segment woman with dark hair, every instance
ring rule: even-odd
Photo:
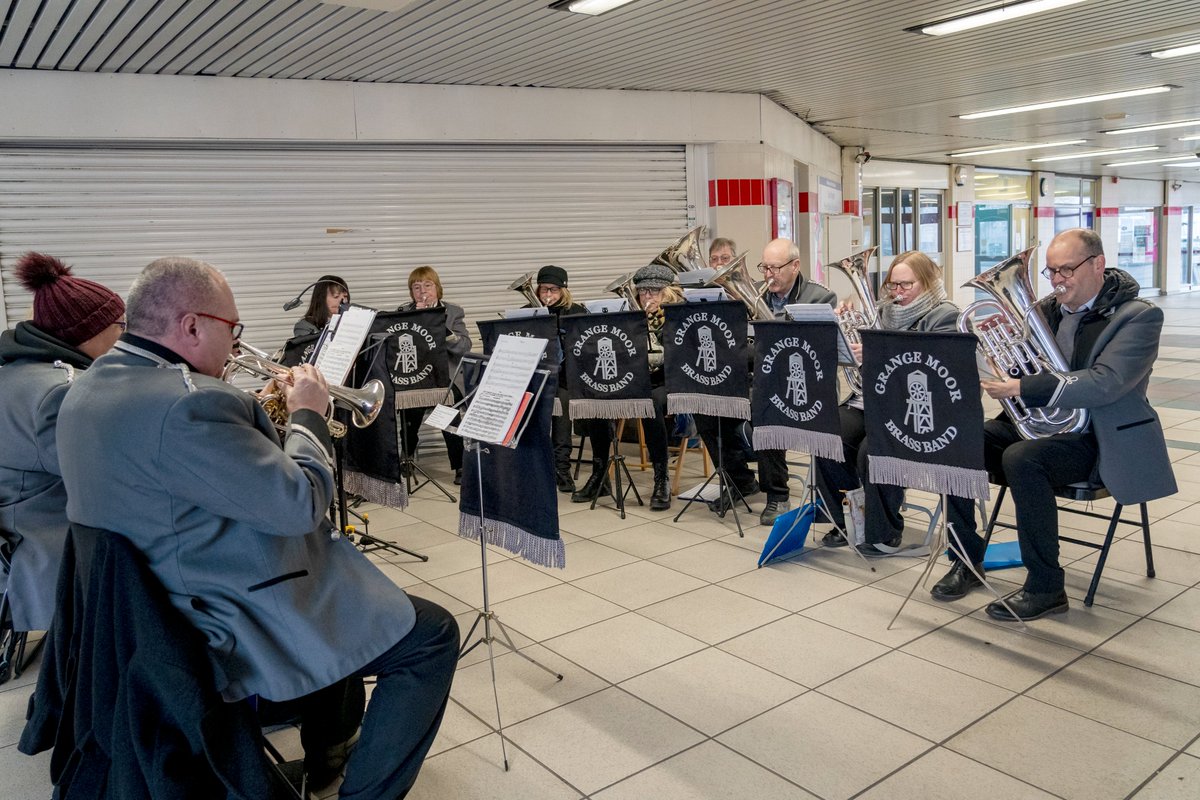
[[[398,311],[409,311],[433,308],[444,308],[446,312],[446,348],[448,353],[450,374],[453,376],[463,355],[470,351],[472,342],[465,320],[465,312],[459,305],[443,302],[443,287],[438,274],[432,266],[422,266],[413,270],[407,278],[411,301],[400,306]],[[417,448],[421,423],[427,408],[404,409],[401,413],[404,429],[404,443],[407,455],[411,457]],[[446,443],[450,465],[454,472],[454,481],[456,485],[461,483],[463,447],[461,438],[443,430],[443,436]],[[455,401],[461,399],[462,393],[458,387],[451,385]]]
[[[662,331],[664,320],[663,305],[682,302],[683,296],[673,271],[665,266],[652,264],[637,270],[633,279],[640,303],[646,314],[650,338],[648,352],[655,417],[641,419],[647,448],[655,472],[650,507],[653,511],[668,510],[672,504],[667,474],[668,442],[665,418],[666,394],[663,366]],[[598,495],[603,496],[610,491],[604,468],[605,458],[613,443],[609,420],[594,419],[589,422],[588,434],[592,445],[593,461],[592,472],[584,486],[572,495],[572,502],[589,502]]]
[[[348,285],[340,277],[333,275],[323,275],[318,281],[312,291],[308,308],[303,318],[294,325],[293,336],[302,336],[318,333],[324,329],[333,315],[338,313],[341,305],[350,301]]]
[[[817,480],[823,496],[830,504],[828,514],[845,531],[844,515],[840,502],[842,493],[861,487],[864,494],[864,542],[857,547],[867,557],[889,556],[901,546],[904,520],[900,512],[905,493],[901,487],[868,482],[866,437],[862,396],[854,393],[839,409],[845,459],[842,463],[816,458]],[[959,309],[947,299],[941,268],[921,251],[907,251],[895,257],[883,279],[883,288],[889,300],[879,305],[879,327],[885,330],[908,331],[956,331]],[[974,504],[969,498],[950,497],[948,519],[959,531],[974,530]],[[848,544],[840,531],[834,529],[822,538],[826,546],[840,547]],[[851,346],[861,360],[862,344],[856,344]]]

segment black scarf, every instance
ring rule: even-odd
[[[747,342],[747,311],[744,303],[733,301],[673,304],[664,307],[663,335],[665,384],[667,392],[668,413],[692,413],[750,420],[749,379],[749,352]]]
[[[752,405],[753,443],[755,450],[796,450],[839,462],[844,460],[837,396],[837,327],[835,323],[781,321],[755,322],[756,356]]]
[[[550,436],[552,402],[557,390],[556,377],[552,369],[536,404],[526,412],[528,420],[515,448],[483,443],[478,454],[472,445],[464,454],[460,507],[459,535],[477,541],[482,533],[487,543],[501,547],[533,563],[543,566],[561,568],[565,567],[565,547],[560,537],[553,451]],[[468,355],[463,361],[462,373],[468,397],[481,378],[486,359]],[[535,373],[529,392],[541,385],[541,373]],[[483,514],[480,510],[481,469],[482,475]]]
[[[382,362],[386,367],[386,375],[380,377],[395,390],[395,402],[398,409],[423,408],[435,405],[443,400],[450,382],[448,353],[446,349],[446,313],[443,307],[410,311],[380,312],[375,318],[364,352],[369,352],[373,362]]]
[[[893,331],[862,329],[864,363],[862,367],[865,422],[871,481],[972,498],[988,498],[989,490],[983,455],[983,414],[976,360],[977,341],[972,334]]]
[[[647,355],[648,336],[645,315],[639,311],[562,316],[564,357],[563,373],[567,379],[570,418],[599,418],[612,419],[654,417],[654,411]]]

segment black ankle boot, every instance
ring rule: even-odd
[[[562,493],[570,494],[575,492],[576,486],[570,470],[569,466],[556,468],[556,480],[557,490]]]
[[[592,472],[583,486],[571,495],[571,501],[576,503],[591,502],[594,498],[608,495],[610,491],[609,484],[603,460],[592,459]]]
[[[669,509],[671,505],[671,497],[667,472],[667,465],[663,463],[655,463],[653,467],[654,471],[654,481],[650,504],[650,511],[660,511]]]

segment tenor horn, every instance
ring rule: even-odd
[[[709,285],[718,286],[731,298],[742,302],[746,306],[751,321],[761,321],[774,319],[774,314],[762,298],[754,280],[749,273],[746,261],[748,251],[743,253],[715,274],[709,281]]]
[[[633,279],[635,272],[630,272],[622,275],[607,285],[605,291],[610,292],[626,300],[628,305],[631,310],[643,310],[638,295]]]
[[[537,272],[532,271],[527,273],[515,281],[509,286],[509,290],[520,292],[527,300],[532,308],[545,307],[537,293],[536,288],[536,280]]]
[[[709,268],[702,243],[707,229],[702,225],[691,230],[648,263],[665,266],[677,274],[684,272]]]
[[[982,291],[990,296],[968,305],[959,316],[958,329],[963,332],[972,333],[978,338],[980,350],[988,360],[997,374],[1015,378],[1046,372],[1060,374],[1069,372],[1070,368],[1046,322],[1038,311],[1029,278],[1029,263],[1035,247],[1016,254],[980,274],[962,286]],[[1020,434],[1026,439],[1037,439],[1061,433],[1075,433],[1086,429],[1090,414],[1086,409],[1050,408],[1030,408],[1018,397],[1000,399],[1002,404]]]
[[[354,427],[365,428],[373,423],[383,406],[385,391],[380,379],[373,379],[360,388],[354,389],[342,386],[332,386],[328,388],[331,404],[350,411]],[[291,382],[291,372],[289,368],[275,361],[266,352],[239,341],[238,346],[241,353],[228,355],[221,378],[228,382],[238,373],[242,372],[286,384]]]
[[[879,323],[878,309],[880,304],[875,298],[871,290],[867,266],[877,247],[872,247],[838,261],[826,265],[826,269],[835,269],[843,273],[849,280],[853,290],[862,309],[851,308],[837,314],[837,321],[844,337],[850,345],[861,343],[860,330],[865,328],[872,329],[877,328]],[[858,394],[862,393],[861,369],[856,366],[844,366],[843,376],[852,390]]]

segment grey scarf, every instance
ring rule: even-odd
[[[924,292],[906,306],[901,306],[895,303],[889,303],[882,306],[879,311],[881,327],[887,330],[907,330],[925,315],[947,299],[944,287],[939,284]]]

